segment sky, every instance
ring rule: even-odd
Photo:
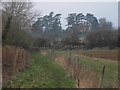
[[[83,13],[85,16],[88,12],[89,13],[95,14],[93,15],[99,19],[100,18],[101,18],[105,17],[107,20],[112,22],[114,27],[118,27],[118,3],[116,2],[34,2],[34,9],[39,12],[41,12],[41,14],[42,16],[47,15],[52,11],[56,14],[60,13],[61,15],[62,13],[61,20],[62,26],[65,30],[66,26],[65,25],[67,24],[65,18],[69,15],[67,14],[74,13]]]

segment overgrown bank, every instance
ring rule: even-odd
[[[31,56],[32,60],[31,61],[30,68],[24,72],[19,74],[16,78],[16,79],[9,81],[9,83],[7,83],[5,87],[10,88],[10,87],[13,88],[74,88],[75,86],[75,82],[69,78],[69,76],[62,66],[61,66],[55,62],[51,59],[47,57],[43,56],[38,52],[34,52],[36,53],[32,53]]]
[[[26,68],[28,68],[30,62],[29,53],[25,50],[17,47],[11,46],[3,46],[2,49],[2,81],[3,85],[9,81],[10,80],[14,78],[19,72],[23,72]]]
[[[80,81],[76,83],[78,84],[77,85],[81,88],[97,88],[95,87],[100,88],[98,87],[103,88],[117,88],[118,86],[118,64],[117,60],[113,61],[109,60],[107,57],[111,58],[112,59],[114,55],[110,57],[111,53],[107,53],[110,52],[117,52],[116,50],[114,51],[108,50],[110,51],[100,50],[102,51],[92,50],[94,51],[90,50],[91,51],[86,50],[78,51],[80,50],[76,51],[75,50],[71,51],[61,51],[55,50],[57,51],[47,51],[48,55],[54,58],[54,60],[59,62],[62,63],[71,75],[72,77],[76,79],[76,81]],[[96,58],[92,57],[84,56],[86,55],[80,55],[83,53],[87,54],[89,52],[94,55],[95,53],[97,57]],[[100,52],[105,53],[105,52],[109,55],[107,56],[103,59],[104,58],[98,58],[102,56],[100,55],[99,55]],[[104,75],[102,74],[103,70],[103,66],[105,66]],[[101,84],[101,77],[103,77],[102,82]],[[116,54],[115,55],[116,57]]]

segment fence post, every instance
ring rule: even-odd
[[[102,83],[103,81],[105,69],[105,64],[102,69],[102,73],[99,84],[99,88],[101,88],[102,87]]]
[[[77,84],[78,88],[80,88],[80,84],[79,75],[79,57],[77,60],[77,71],[78,69],[77,74],[77,80],[78,78],[77,82],[78,80]]]
[[[72,59],[72,55],[70,51],[70,59]]]
[[[79,78],[77,84],[78,88],[80,88],[79,81],[80,83]]]
[[[76,58],[74,58],[74,77],[76,80]]]
[[[78,59],[78,63],[77,63],[79,67],[79,57]]]

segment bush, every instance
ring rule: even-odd
[[[37,38],[34,43],[34,46],[41,47],[49,47],[50,45],[50,41],[48,39],[42,38]]]
[[[91,31],[87,32],[87,33],[85,37],[86,46],[87,48],[100,47],[110,47],[111,48],[119,46],[118,45],[118,35],[117,30],[95,30]]]
[[[72,46],[76,45],[80,45],[80,41],[78,36],[74,33],[69,33],[65,35],[64,35],[61,41],[63,46],[68,45],[72,45]]]
[[[31,35],[24,31],[20,30],[13,30],[9,31],[9,35],[8,33],[6,40],[5,38],[3,45],[7,44],[8,45],[13,45],[14,46],[23,48],[28,50],[29,49],[33,46],[33,40],[34,40],[32,36],[31,38]]]

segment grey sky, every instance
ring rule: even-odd
[[[113,26],[116,27],[118,26],[118,3],[116,2],[73,2],[75,3],[71,2],[72,3],[68,2],[38,2],[34,4],[36,5],[35,6],[34,8],[39,11],[40,11],[43,16],[50,13],[52,10],[56,15],[56,13],[60,13],[62,14],[61,19],[63,28],[65,28],[66,22],[65,18],[67,17],[69,13],[74,13],[72,12],[78,13],[82,12],[85,16],[86,13],[91,13],[98,18],[100,18],[104,17],[108,20],[113,22]]]

